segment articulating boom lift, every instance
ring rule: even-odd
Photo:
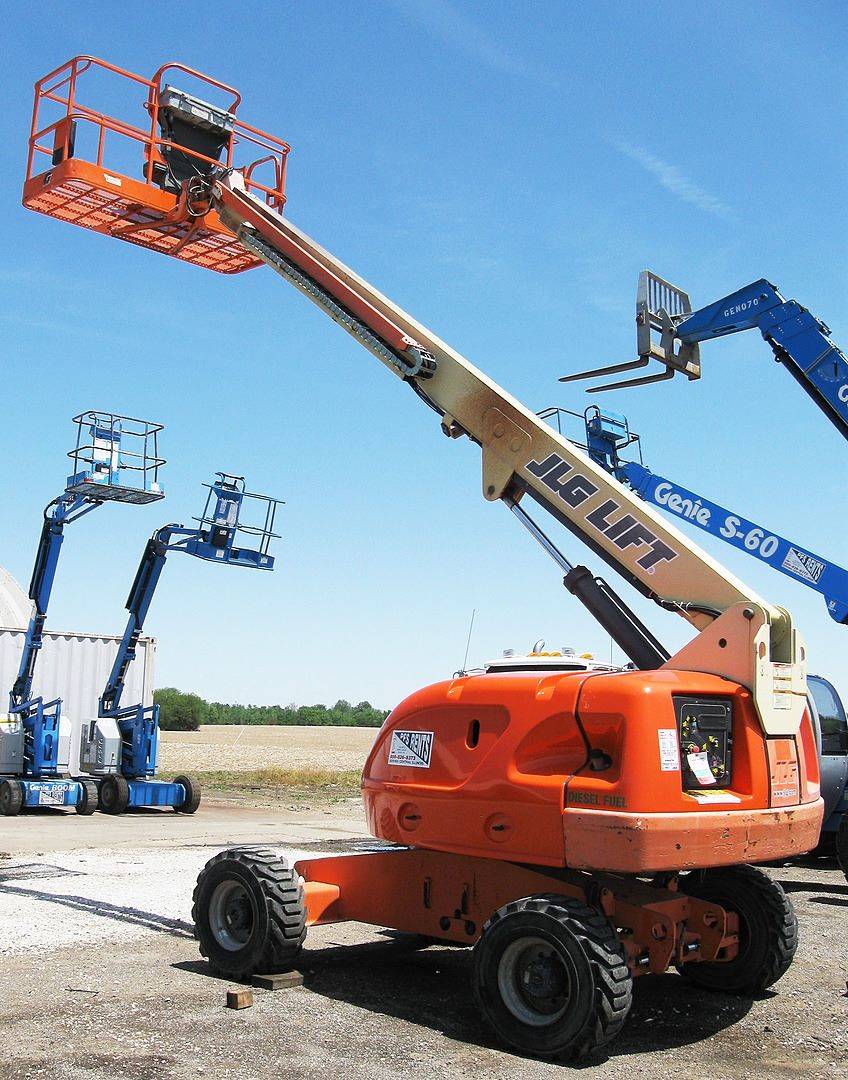
[[[98,802],[94,783],[69,776],[73,726],[70,719],[62,716],[60,699],[47,702],[32,695],[35,672],[66,526],[108,502],[146,504],[164,498],[157,475],[165,460],[158,457],[158,434],[163,425],[112,413],[90,410],[73,418],[77,429],[76,447],[67,454],[74,464],[63,493],[47,505],[29,590],[34,609],[25,636],[18,674],[10,693],[10,718],[0,731],[0,813],[13,816],[26,806],[74,806],[79,814],[93,814]]]
[[[244,478],[218,472],[216,481],[210,485],[205,507],[194,528],[171,523],[158,529],[146,544],[126,606],[130,615],[105,688],[99,700],[98,719],[91,721],[82,749],[81,764],[93,773],[104,773],[100,788],[99,809],[114,815],[139,806],[174,807],[178,812],[192,814],[199,808],[201,794],[199,784],[187,776],[177,777],[173,782],[155,781],[158,755],[159,705],[120,706],[127,672],[136,655],[136,647],[169,552],[182,552],[207,561],[270,571],[274,566],[274,557],[269,553],[270,541],[279,535],[273,531],[278,499],[245,491]],[[244,525],[241,520],[245,500],[262,505],[264,518],[260,525]],[[120,747],[117,771],[106,771],[107,762],[104,748],[112,742]]]
[[[648,502],[690,523],[767,564],[793,580],[813,589],[824,597],[830,618],[843,625],[848,624],[848,570],[800,546],[647,468],[641,460],[641,441],[639,435],[631,430],[625,416],[592,404],[582,414],[554,406],[539,413],[544,420],[563,415],[584,420],[585,446],[591,458]],[[629,460],[621,455],[629,447],[638,448],[639,460]]]
[[[34,210],[228,273],[265,262],[335,320],[437,413],[445,436],[468,437],[482,448],[484,498],[505,504],[565,572],[565,584],[595,615],[642,671],[486,674],[451,679],[410,695],[387,718],[364,768],[363,791],[370,829],[391,846],[371,853],[299,860],[293,867],[273,852],[234,848],[212,858],[198,879],[193,912],[201,949],[215,968],[235,978],[292,964],[309,925],[355,920],[474,946],[474,983],[482,1009],[501,1037],[521,1050],[546,1056],[580,1056],[615,1037],[630,1007],[632,976],[676,967],[701,985],[745,992],[762,990],[787,970],[796,946],[796,921],[783,890],[758,870],[733,864],[786,856],[815,846],[822,816],[814,738],[806,706],[806,654],[790,615],[757,596],[584,453],[282,216],[285,144],[266,137],[266,157],[275,163],[275,185],[258,185],[252,164],[238,167],[235,104],[219,109],[163,84],[163,70],[150,80],[109,69],[147,87],[148,129],[80,107],[81,75],[102,61],[78,57],[38,83],[24,202]],[[546,509],[643,594],[687,620],[699,633],[672,657],[605,583],[567,561],[525,510],[529,502]],[[133,139],[139,146],[144,182],[108,167],[104,146],[112,138]],[[75,125],[92,125],[96,150],[83,160]],[[55,108],[53,123],[39,119],[45,102]]]
[[[830,329],[794,300],[785,300],[771,283],[762,278],[694,312],[687,293],[647,270],[640,273],[636,307],[638,360],[587,370],[560,378],[564,383],[643,368],[655,359],[663,365],[661,372],[589,387],[590,393],[649,384],[670,379],[680,371],[690,380],[701,378],[700,347],[701,342],[755,328],[759,330],[776,357],[844,437],[848,438],[848,359],[829,337]]]

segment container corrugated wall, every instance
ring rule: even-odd
[[[33,694],[47,699],[62,698],[64,715],[72,719],[90,719],[96,716],[98,699],[103,690],[117,652],[120,637],[45,631],[43,647],[37,663]],[[130,666],[121,705],[152,704],[154,687],[153,672],[156,643],[154,638],[143,637],[138,641],[136,658]],[[17,675],[26,631],[21,629],[0,627],[0,713],[8,710],[8,694]]]

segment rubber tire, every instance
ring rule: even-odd
[[[245,980],[254,974],[276,973],[290,969],[299,954],[306,935],[306,912],[303,884],[299,876],[286,860],[270,849],[245,849],[233,848],[221,852],[208,861],[198,878],[193,897],[192,916],[200,951],[215,971],[235,980]],[[226,950],[215,938],[210,926],[209,905],[216,887],[226,880],[236,880],[246,889],[251,899],[254,921],[253,932],[244,947],[235,951]]]
[[[754,997],[779,980],[791,965],[798,943],[798,921],[791,902],[781,886],[758,867],[740,865],[689,873],[680,880],[680,892],[715,903],[740,916],[740,951],[735,959],[723,962],[690,962],[680,966],[681,974],[704,989]]]
[[[628,1015],[632,1002],[632,980],[624,947],[615,930],[603,915],[575,899],[559,895],[537,895],[511,902],[498,910],[485,924],[473,951],[475,996],[484,1015],[498,1037],[520,1052],[538,1057],[571,1060],[582,1058],[608,1043],[618,1034]],[[511,942],[525,936],[544,937],[566,957],[572,979],[577,979],[576,999],[557,1022],[539,1027],[523,1022],[513,1014],[503,1000],[498,984],[498,969],[502,953]]]
[[[102,780],[99,796],[99,808],[102,812],[113,815],[119,815],[125,812],[129,803],[129,786],[127,781],[123,776],[115,774],[109,774]]]
[[[99,794],[97,785],[92,781],[79,781],[82,788],[82,794],[75,807],[75,810],[78,815],[85,816],[93,815],[98,808],[99,804]]]
[[[807,857],[824,858],[832,859],[838,857],[837,846],[837,832],[821,832],[817,846],[809,852]]]
[[[839,829],[836,834],[836,852],[839,865],[848,880],[848,811],[841,818]]]
[[[17,780],[9,779],[0,782],[0,814],[11,817],[19,815],[24,804],[24,791],[22,786]]]
[[[174,806],[175,812],[183,814],[194,814],[200,806],[202,793],[200,784],[191,777],[182,775],[175,778],[175,783],[183,785],[186,791],[186,798],[185,802],[178,806]]]

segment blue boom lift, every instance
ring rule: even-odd
[[[688,522],[756,558],[789,577],[824,596],[830,618],[843,625],[848,624],[848,570],[796,543],[785,539],[772,531],[650,470],[642,462],[640,436],[630,429],[627,419],[622,415],[592,404],[582,414],[553,407],[540,413],[542,419],[556,418],[561,431],[563,415],[583,419],[586,449],[592,459],[634,490],[644,500]],[[621,455],[632,446],[640,460],[628,460]]]
[[[670,379],[679,371],[693,381],[701,376],[699,342],[757,328],[772,350],[777,361],[783,365],[844,437],[848,438],[848,360],[830,338],[830,329],[795,300],[785,300],[774,286],[762,278],[694,312],[688,294],[647,270],[640,273],[636,307],[638,360],[587,370],[560,378],[562,383],[643,368],[656,359],[665,369],[657,373],[590,387],[589,393],[642,385]]]
[[[164,495],[157,477],[164,460],[158,456],[158,435],[163,425],[110,412],[90,410],[72,418],[77,430],[75,447],[67,454],[74,464],[63,493],[47,505],[28,595],[34,604],[26,634],[17,677],[11,690],[9,717],[0,727],[0,814],[15,815],[24,807],[47,806],[73,806],[80,815],[93,813],[97,804],[97,788],[92,782],[69,776],[73,724],[61,712],[61,698],[45,702],[41,696],[33,696],[33,681],[66,527],[107,502],[143,504],[159,501]]]
[[[98,707],[98,721],[92,721],[84,733],[81,761],[97,762],[97,738],[109,740],[109,724],[113,725],[120,744],[118,770],[101,777],[98,808],[107,813],[119,814],[132,807],[171,807],[182,813],[194,813],[200,804],[200,787],[190,777],[181,776],[172,782],[154,780],[158,755],[159,705],[120,706],[128,669],[134,658],[145,620],[169,552],[182,552],[207,561],[264,570],[273,570],[274,558],[269,552],[270,542],[279,535],[273,531],[278,499],[245,491],[244,478],[217,472],[215,482],[209,485],[206,505],[194,528],[172,523],[159,528],[147,542],[126,605],[129,615],[123,637]],[[261,507],[261,524],[244,524],[241,519],[246,500]]]

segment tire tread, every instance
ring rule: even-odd
[[[536,1055],[566,1059],[581,1058],[606,1045],[616,1037],[627,1019],[632,1003],[632,980],[623,944],[612,925],[604,915],[574,898],[558,894],[540,894],[508,903],[495,912],[483,927],[481,940],[489,929],[510,915],[522,911],[531,911],[546,915],[560,923],[578,940],[592,971],[595,994],[593,1014],[585,1029],[567,1049],[556,1053]],[[485,1009],[478,991],[478,1003]]]
[[[759,970],[750,974],[750,978],[736,986],[727,987],[729,993],[759,994],[779,980],[790,967],[797,948],[799,936],[798,920],[791,902],[782,887],[761,868],[745,864],[707,872],[703,880],[706,885],[722,877],[730,880],[735,888],[741,888],[753,895],[758,907],[765,912],[770,928],[765,958]],[[681,973],[702,985],[710,987],[714,980],[700,978],[701,974],[717,975],[720,985],[721,962],[703,964],[694,963],[681,965]],[[698,897],[698,881],[691,890],[687,888],[687,882],[693,875],[689,874],[681,882],[681,891]],[[699,972],[698,967],[707,967],[709,972]],[[715,989],[724,989],[719,985],[715,985]]]
[[[243,977],[258,973],[276,973],[289,967],[300,952],[307,930],[303,883],[299,876],[286,860],[271,849],[263,848],[235,848],[222,851],[209,860],[198,878],[193,895],[192,917],[201,954],[215,966],[221,967],[216,958],[211,956],[198,927],[204,880],[209,871],[224,862],[235,861],[248,870],[265,898],[268,920],[266,940],[243,961],[228,968],[225,973],[233,977]]]

